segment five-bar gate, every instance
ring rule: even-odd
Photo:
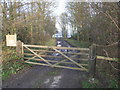
[[[83,71],[90,72],[90,74],[93,78],[94,77],[95,71],[95,62],[96,58],[95,53],[93,48],[95,47],[91,46],[90,48],[81,48],[69,47],[65,47],[49,46],[33,45],[28,45],[21,43],[23,42],[18,41],[17,47],[17,51],[20,53],[22,53],[22,57],[23,56],[26,63],[40,65],[52,67],[64,68],[69,69],[79,70]]]

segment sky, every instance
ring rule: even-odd
[[[55,0],[56,2],[57,8],[56,6],[55,12],[56,16],[60,16],[61,14],[61,13],[65,12],[65,8],[66,0]]]
[[[60,18],[59,18],[61,14],[65,12],[66,0],[56,0],[56,7],[54,11],[54,15],[56,16],[56,27],[58,31],[61,32],[61,30],[60,26],[58,22],[60,22]],[[60,34],[61,34],[62,33],[60,33]]]
[[[68,1],[69,0],[56,0],[56,3],[57,7],[55,9],[54,13],[56,17],[56,27],[59,32],[60,35],[62,35],[62,33],[61,30],[62,32],[60,25],[59,26],[60,19],[60,15],[65,12],[66,12],[66,8],[65,8]],[[72,36],[71,35],[71,32],[69,24],[68,26],[68,37]]]

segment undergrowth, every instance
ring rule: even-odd
[[[2,50],[2,56],[3,54],[2,60],[3,58],[2,67],[2,80],[3,80],[7,79],[10,75],[15,74],[22,69],[27,66],[30,66],[27,64],[25,64],[21,57],[17,55],[15,47],[3,47]]]

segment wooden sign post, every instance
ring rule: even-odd
[[[16,46],[16,51],[20,57],[21,56],[23,55],[23,43],[19,40],[18,42],[17,39],[17,35],[15,34],[13,35],[6,35],[6,46]]]

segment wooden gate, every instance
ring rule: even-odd
[[[21,54],[24,59],[26,63],[28,63],[32,64],[48,66],[53,67],[64,68],[78,70],[85,71],[89,72],[90,77],[94,77],[95,76],[96,60],[96,55],[95,50],[96,52],[95,45],[90,46],[90,48],[80,48],[68,47],[64,47],[48,46],[32,45],[28,45],[24,44],[20,41],[17,41],[17,45],[16,50],[21,57]]]
[[[23,53],[25,62],[28,63],[32,64],[41,65],[53,67],[64,68],[78,70],[87,71],[88,73],[88,68],[89,52],[89,48],[80,48],[66,47],[62,47],[48,46],[32,45],[27,45],[23,44],[22,47],[23,45]]]

